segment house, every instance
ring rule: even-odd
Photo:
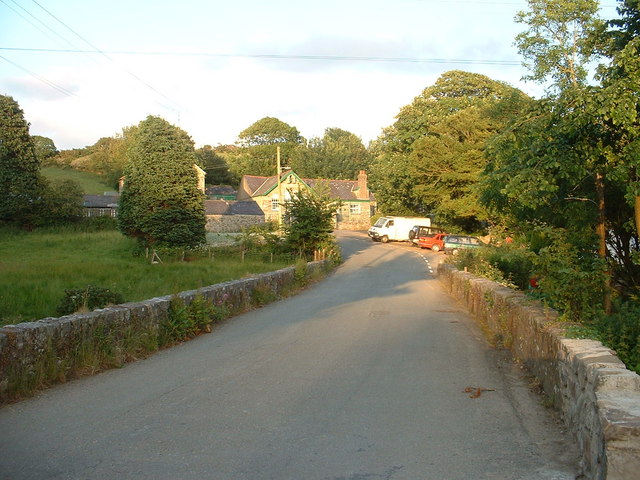
[[[242,178],[237,196],[238,200],[254,200],[264,213],[266,221],[278,221],[281,214],[281,200],[285,202],[291,199],[294,193],[303,190],[317,191],[324,188],[328,190],[329,195],[342,201],[342,205],[336,213],[336,229],[353,230],[368,229],[371,223],[370,221],[376,210],[375,196],[368,188],[368,179],[365,170],[360,170],[357,180],[302,179],[294,171],[288,171],[281,174],[279,185],[277,176],[266,177],[246,175]]]
[[[228,185],[213,185],[205,188],[205,192],[206,196],[210,199],[217,200],[236,200],[237,195],[237,191],[232,187]]]
[[[209,232],[221,233],[234,232],[240,232],[244,228],[253,225],[265,223],[265,215],[256,202],[252,200],[238,201],[212,200],[204,200],[206,220],[207,218],[206,229]]]
[[[85,216],[90,217],[105,216],[116,217],[119,199],[120,196],[114,192],[107,192],[102,195],[83,195],[83,206],[85,210]]]

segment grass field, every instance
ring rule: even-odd
[[[137,301],[201,287],[279,269],[294,263],[288,259],[275,259],[273,263],[268,255],[247,255],[243,263],[240,253],[229,248],[215,251],[212,258],[206,253],[201,257],[185,262],[164,258],[163,263],[152,264],[143,256],[133,256],[135,242],[116,231],[86,232],[45,230],[34,232],[27,232],[0,230],[0,324],[10,324],[34,320],[55,315],[55,311],[66,289],[83,288],[90,284],[111,289],[123,295],[126,301]]]
[[[73,180],[80,184],[83,189],[85,194],[102,194],[107,191],[114,191],[114,186],[106,184],[104,177],[95,174],[72,169],[66,169],[55,167],[46,167],[41,169],[41,174],[45,177],[51,180]]]

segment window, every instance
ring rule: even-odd
[[[272,211],[278,211],[279,209],[279,196],[276,194],[275,193],[272,197],[271,202],[271,207]]]
[[[354,215],[358,215],[361,213],[360,204],[358,203],[351,203],[350,206],[350,214]]]

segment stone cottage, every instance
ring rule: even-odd
[[[302,179],[294,171],[288,171],[281,174],[279,186],[276,175],[269,177],[246,175],[242,177],[237,196],[238,200],[254,200],[264,213],[266,221],[278,221],[282,208],[281,203],[290,200],[294,193],[304,189],[313,191],[324,188],[328,189],[329,195],[342,201],[342,206],[336,213],[336,229],[353,230],[369,229],[371,217],[375,214],[376,206],[375,196],[368,188],[368,181],[366,171],[360,170],[357,180]]]

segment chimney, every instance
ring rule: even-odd
[[[358,184],[358,188],[356,194],[357,199],[362,200],[368,200],[369,198],[368,182],[367,177],[365,170],[360,170],[357,179]]]

